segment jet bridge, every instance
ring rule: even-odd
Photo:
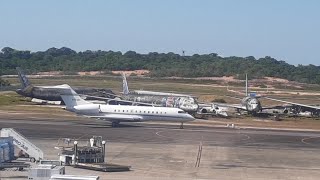
[[[30,159],[32,162],[39,161],[42,159],[43,159],[43,151],[32,143],[25,137],[16,131],[12,128],[2,128],[0,131],[0,137],[13,137],[13,144],[15,145],[29,155]]]

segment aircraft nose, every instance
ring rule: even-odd
[[[258,105],[256,104],[252,106],[253,108],[253,110],[258,110]]]
[[[187,115],[188,120],[195,120],[195,119],[192,115],[188,114]]]

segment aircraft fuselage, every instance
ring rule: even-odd
[[[261,111],[262,109],[261,103],[257,98],[253,97],[246,97],[241,100],[241,105],[246,108],[248,112],[252,112],[257,113]]]
[[[195,118],[181,110],[177,108],[155,107],[141,106],[131,106],[113,105],[92,104],[88,104],[82,105],[75,106],[71,109],[68,110],[76,112],[77,114],[92,117],[98,117],[103,120],[103,117],[112,119],[112,116],[117,117],[121,117],[124,119],[120,121],[124,121],[134,122],[141,121],[164,121],[181,122],[185,122],[194,120]],[[125,120],[129,118],[131,120]]]
[[[54,86],[43,87],[37,86],[31,86],[33,87],[28,87],[22,90],[23,89],[20,89],[16,90],[17,93],[23,96],[44,100],[51,101],[62,101],[61,97],[62,91],[57,85],[56,87]],[[87,88],[74,88],[74,89],[78,94],[82,94],[96,96],[106,97],[110,97],[113,93],[112,91],[107,89]]]
[[[179,97],[171,96],[155,95],[151,95],[133,94],[127,94],[129,95],[124,95],[123,98],[128,101],[140,102],[153,104],[158,105],[162,107],[174,107],[179,108],[187,112],[195,112],[197,111],[199,106],[198,105],[196,101],[193,97]]]

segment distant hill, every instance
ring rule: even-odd
[[[57,48],[51,48],[45,51],[32,52],[16,50],[9,47],[6,47],[1,50],[0,57],[0,75],[9,74],[16,74],[15,67],[19,66],[28,70],[28,74],[43,71],[63,71],[70,74],[81,71],[112,71],[127,70],[129,71],[143,69],[150,71],[149,75],[156,77],[212,77],[233,76],[243,80],[245,72],[249,74],[251,78],[273,77],[287,79],[291,81],[296,81],[306,83],[320,84],[320,66],[310,65],[305,66],[301,65],[296,66],[288,64],[284,61],[279,61],[271,57],[267,56],[263,58],[256,59],[252,56],[246,57],[220,57],[215,53],[199,55],[195,54],[191,56],[183,56],[173,53],[159,53],[153,52],[146,54],[140,54],[133,51],[129,51],[125,53],[110,51],[89,51],[77,52],[67,47]]]

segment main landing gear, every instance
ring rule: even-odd
[[[117,127],[119,126],[119,122],[113,121],[111,125],[111,127],[114,127],[112,128]]]
[[[183,122],[181,122],[180,129],[184,129]]]

